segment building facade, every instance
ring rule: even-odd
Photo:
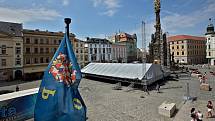
[[[87,49],[89,48],[86,48],[85,43],[86,42],[75,38],[74,40],[73,47],[74,50],[72,51],[74,51],[78,62],[81,68],[82,68],[88,64],[88,53]]]
[[[122,63],[126,63],[127,62],[127,58],[126,45],[125,45],[122,43],[112,43],[112,62]]]
[[[205,37],[201,37],[186,35],[175,35],[177,36],[172,36],[168,37],[168,41],[170,46],[170,52],[174,57],[174,59],[175,63],[188,64],[201,64],[205,63],[206,59],[206,41]]]
[[[136,34],[131,35],[123,32],[119,33],[115,35],[112,38],[111,36],[111,40],[113,43],[117,43],[121,45],[125,45],[126,47],[126,56],[127,56],[125,60],[127,60],[127,62],[132,62],[137,60],[137,38]]]
[[[206,44],[206,54],[207,52],[206,56],[208,63],[208,64],[213,65],[215,65],[215,43],[214,45],[215,41],[215,35],[214,26],[211,22],[207,27],[207,31],[205,35],[207,41]]]
[[[22,27],[22,24],[17,23],[1,22],[0,22],[0,80],[8,80],[21,79],[23,75],[23,53],[22,54],[23,48]]]
[[[64,33],[62,32],[57,32],[41,31],[37,29],[35,30],[30,30],[24,29],[23,32],[23,42],[24,40],[23,49],[24,47],[23,52],[24,62],[23,60],[24,66],[23,65],[24,75],[24,79],[27,80],[37,79],[41,79],[43,75],[43,73],[48,64],[51,60],[59,45],[64,35]],[[74,34],[70,34],[70,39],[73,43],[75,36]]]
[[[93,38],[87,38],[87,42],[86,40],[88,51],[87,50],[88,54],[88,61],[91,62],[103,62],[101,63],[108,62],[112,62],[112,52],[111,50],[112,46],[111,41],[110,43],[107,39]]]

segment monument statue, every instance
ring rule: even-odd
[[[164,35],[161,30],[160,15],[160,9],[161,7],[160,0],[154,0],[154,9],[156,17],[156,21],[154,26],[155,28],[155,32],[156,33],[152,34],[151,38],[151,42],[149,44],[149,52],[150,56],[149,54],[150,60],[148,60],[152,63],[159,64],[161,64],[162,68],[163,67],[171,64],[167,64],[171,61],[167,61],[169,58],[170,60],[170,58],[167,52],[169,52],[168,50],[169,48],[167,42],[166,36],[165,32]]]

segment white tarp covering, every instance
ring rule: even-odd
[[[126,79],[143,80],[145,80],[147,84],[150,84],[164,77],[164,74],[162,70],[160,65],[147,63],[145,65],[143,64],[123,63],[90,63],[81,70],[82,73],[87,75],[88,74],[100,76],[105,76],[114,78],[114,77]]]

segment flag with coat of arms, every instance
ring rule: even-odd
[[[45,70],[43,78],[40,87],[37,97],[36,105],[35,106],[34,117],[35,121],[86,121],[86,107],[82,98],[79,92],[78,87],[82,77],[81,74],[80,68],[78,64],[72,47],[71,42],[68,37],[67,32],[65,32],[64,37],[61,42],[58,49],[54,55],[46,70]]]

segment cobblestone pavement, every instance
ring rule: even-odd
[[[197,109],[195,110],[199,110],[203,113],[204,117],[203,121],[215,121],[215,118],[210,118],[206,119],[207,107],[206,107],[208,99],[209,100],[211,100],[215,106],[215,76],[214,76],[209,73],[210,71],[214,71],[215,69],[214,67],[210,68],[211,69],[205,68],[200,67],[202,66],[196,66],[193,68],[198,68],[201,73],[204,74],[206,71],[207,75],[206,76],[208,80],[207,79],[207,83],[209,83],[212,89],[212,91],[206,91],[200,90],[200,84],[199,80],[195,77],[188,78],[183,74],[182,73],[180,78],[184,77],[188,79],[180,79],[180,81],[186,83],[184,84],[189,83],[190,95],[192,97],[197,97],[197,100],[193,102],[189,101],[184,104],[177,114],[174,120],[175,121],[187,121],[191,120],[190,115],[190,109],[193,107]],[[186,93],[186,86],[183,86]],[[215,112],[214,113],[215,115]]]
[[[88,109],[88,113],[89,121],[169,121],[174,119],[172,118],[167,118],[163,117],[158,114],[158,107],[161,103],[165,101],[177,103],[175,104],[179,106],[183,101],[181,93],[181,91],[177,92],[172,90],[180,90],[180,88],[175,88],[167,87],[171,85],[171,82],[169,82],[169,85],[166,85],[162,87],[167,89],[161,89],[162,93],[158,93],[155,91],[150,91],[150,95],[148,95],[144,92],[140,90],[136,90],[128,92],[125,91],[126,87],[125,88],[124,86],[122,90],[114,90],[111,88],[115,85],[106,83],[89,80],[83,80],[80,88],[82,96],[84,99]],[[140,98],[140,96],[144,96],[146,98]]]

